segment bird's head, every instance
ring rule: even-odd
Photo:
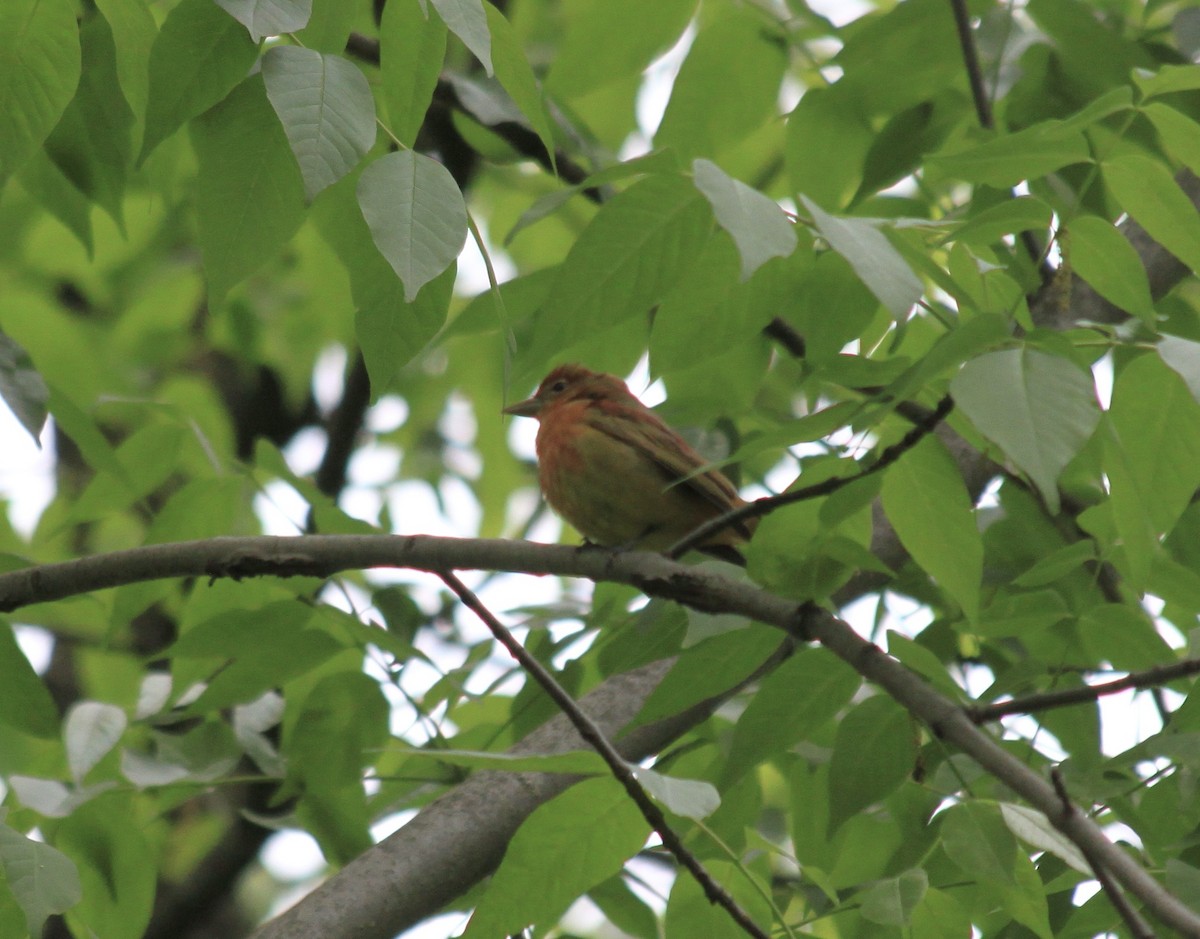
[[[538,417],[550,406],[581,400],[591,400],[636,401],[624,381],[614,375],[594,372],[578,364],[568,364],[557,367],[545,377],[532,397],[504,408],[503,413],[517,416]]]

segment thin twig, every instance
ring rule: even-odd
[[[962,55],[978,120],[981,127],[990,130],[995,126],[991,100],[988,95],[971,26],[967,0],[950,0]],[[1023,230],[1018,235],[1022,245],[1034,265],[1038,267],[1043,282],[1047,282],[1054,272],[1047,264],[1042,250],[1031,231]]]
[[[633,771],[604,735],[600,729],[556,680],[511,634],[469,588],[450,571],[442,571],[437,575],[487,627],[493,635],[540,685],[573,724],[582,738],[598,752],[650,825],[660,836],[664,846],[695,879],[711,902],[724,908],[735,922],[749,935],[762,939],[770,938],[723,888],[711,876],[696,857],[683,845],[682,841],[670,826],[660,808],[651,799],[637,780]]]
[[[966,0],[949,0],[953,11],[959,43],[971,90],[978,121],[983,128],[991,129],[995,126],[990,99],[987,94],[972,31]]]
[[[977,725],[991,722],[1013,714],[1027,714],[1076,704],[1093,702],[1102,697],[1131,689],[1142,689],[1159,686],[1175,679],[1200,673],[1200,659],[1188,659],[1169,665],[1157,666],[1143,671],[1131,673],[1122,678],[1088,686],[1038,693],[985,706],[975,706],[967,708],[968,715]]]
[[[1099,862],[1086,846],[1079,845],[1082,852],[1105,895],[1119,915],[1129,928],[1134,939],[1155,939],[1155,932],[1141,915],[1133,908],[1119,885],[1113,880],[1105,866]],[[1079,811],[1070,798],[1058,767],[1053,767],[1050,772],[1051,781],[1060,800],[1064,821]]]
[[[669,548],[665,554],[674,560],[710,539],[716,533],[752,518],[762,517],[783,506],[829,495],[855,482],[881,471],[893,463],[935,429],[953,408],[953,399],[945,394],[934,410],[918,423],[899,441],[884,449],[873,463],[851,475],[834,477],[818,483],[774,496],[761,498],[723,514],[701,525]]]

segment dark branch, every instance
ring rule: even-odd
[[[1103,864],[1098,862],[1092,852],[1083,846],[1082,852],[1107,898],[1130,929],[1131,935],[1137,939],[1154,939],[1155,933],[1137,911],[1133,909],[1120,887],[1112,878]],[[1070,797],[1059,769],[1055,766],[1050,773],[1053,786],[1061,801],[1061,810],[1064,820],[1068,819],[1079,812]]]
[[[775,496],[761,498],[711,520],[700,526],[668,549],[667,556],[676,559],[708,540],[716,533],[744,521],[764,516],[783,506],[829,495],[848,485],[881,471],[898,460],[904,453],[911,449],[940,424],[953,408],[953,399],[945,394],[934,410],[921,420],[899,441],[884,449],[873,463],[854,474],[836,477]]]
[[[1028,714],[1076,704],[1096,702],[1101,697],[1132,689],[1143,689],[1160,686],[1175,679],[1200,673],[1200,659],[1189,659],[1177,663],[1154,667],[1144,671],[1132,673],[1122,678],[1094,685],[1039,693],[990,705],[969,707],[966,712],[976,724],[983,724],[1016,714]]]

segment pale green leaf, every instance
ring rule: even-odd
[[[1029,476],[1054,514],[1058,512],[1059,500],[1057,481],[1060,473],[1091,436],[1101,416],[1092,378],[1070,361],[1032,349],[1009,349],[989,353],[967,362],[950,385],[958,409],[1019,468]],[[1052,400],[1055,407],[1045,406]]]
[[[74,863],[65,855],[50,845],[27,838],[19,832],[0,823],[0,865],[9,889],[24,913],[29,933],[34,936],[41,935],[43,924],[50,915],[64,912],[79,903],[82,893],[78,871]]]
[[[256,43],[269,36],[275,36],[298,31],[307,25],[312,10],[312,0],[214,0],[217,4],[246,28],[252,40]]]
[[[660,773],[644,768],[634,768],[634,772],[638,781],[651,796],[675,814],[683,817],[700,820],[709,816],[720,807],[721,801],[718,791],[712,784],[704,780],[684,779]]]
[[[271,49],[263,58],[262,69],[268,99],[279,118],[300,168],[307,198],[311,200],[321,191],[348,173],[371,148],[376,138],[374,100],[365,76],[357,67],[339,56],[322,54],[308,49],[282,46]]]
[[[904,320],[923,292],[923,285],[899,252],[892,245],[875,224],[864,219],[831,216],[806,196],[800,196],[811,216],[817,229],[835,251],[847,260],[862,281],[897,320]]]
[[[1001,802],[999,806],[1003,820],[1017,837],[1038,849],[1053,853],[1075,870],[1091,878],[1094,872],[1076,845],[1051,824],[1043,813],[1023,805]]]
[[[421,287],[445,271],[461,252],[467,236],[467,216],[462,194],[450,173],[443,166],[427,156],[409,150],[389,154],[372,163],[361,175],[357,188],[358,202],[376,245],[403,283],[405,302],[414,302]]]
[[[741,260],[741,276],[744,281],[756,270],[773,257],[786,257],[796,248],[798,240],[793,227],[777,203],[756,190],[729,176],[717,165],[708,160],[698,159],[693,164],[695,184],[711,205],[718,224],[728,232],[737,246]]]
[[[1170,335],[1162,337],[1156,347],[1162,360],[1183,379],[1185,384],[1195,400],[1200,402],[1200,342]]]
[[[429,0],[448,29],[458,37],[477,58],[489,76],[493,74],[491,39],[483,0]]]
[[[96,701],[81,701],[72,706],[65,719],[63,732],[68,764],[77,784],[81,784],[86,774],[120,741],[128,722],[124,711],[116,706]]]

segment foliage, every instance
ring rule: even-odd
[[[0,531],[4,571],[161,542],[274,532],[554,535],[498,411],[564,360],[626,375],[643,361],[668,392],[662,414],[761,492],[853,475],[951,393],[950,419],[877,474],[770,513],[747,551],[749,577],[772,593],[844,611],[930,686],[968,706],[1080,688],[1109,674],[1156,670],[1122,706],[1020,707],[988,732],[1107,827],[1168,890],[1198,909],[1197,700],[1186,664],[1200,607],[1200,295],[1190,271],[1200,266],[1200,82],[1195,9],[1165,1],[970,3],[971,37],[964,43],[947,0],[869,4],[837,23],[798,0],[354,0],[3,0],[0,32],[0,394],[31,434],[51,415],[58,491],[32,532]],[[0,933],[129,937],[245,934],[288,885],[233,892],[273,825],[310,832],[333,870],[370,850],[375,823],[426,805],[474,772],[598,774],[532,811],[495,875],[445,908],[478,912],[468,935],[556,929],[601,935],[579,897],[634,937],[743,934],[675,864],[595,758],[503,755],[555,711],[433,579],[372,573],[337,578],[142,580],[17,610],[0,633]],[[639,776],[693,852],[764,930],[795,936],[1131,935],[1135,915],[1119,911],[1075,843],[826,649],[804,647],[694,723]],[[777,631],[598,584],[592,592],[497,576],[481,592],[576,698],[641,664],[676,657],[633,723],[636,728],[737,689],[779,646]],[[470,859],[470,830],[423,848]],[[53,648],[38,674],[13,636]],[[355,452],[394,463],[373,476]],[[438,909],[393,911],[406,926]]]

